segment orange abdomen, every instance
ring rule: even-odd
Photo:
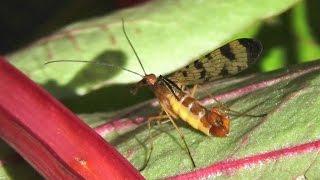
[[[229,132],[230,120],[227,116],[220,112],[218,108],[213,108],[209,111],[204,107],[195,99],[191,97],[184,93],[179,100],[172,94],[168,94],[167,97],[168,98],[173,111],[176,115],[189,124],[194,128],[199,130],[206,134],[206,135],[211,136],[223,137],[227,136]]]

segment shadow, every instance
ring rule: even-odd
[[[114,68],[97,64],[88,64],[87,66],[78,72],[76,76],[71,80],[69,84],[62,88],[68,93],[73,92],[73,94],[70,98],[66,99],[62,99],[62,102],[68,107],[77,113],[89,113],[102,111],[103,112],[113,111],[127,107],[135,104],[139,102],[145,101],[153,97],[151,91],[149,91],[145,88],[140,90],[140,92],[133,96],[130,92],[130,88],[134,85],[130,84],[116,84],[105,87],[100,88],[96,90],[93,90],[88,94],[81,96],[75,94],[73,89],[74,89],[80,86],[84,86],[91,87],[98,84],[102,84],[106,81],[114,77],[123,70],[118,68]],[[112,64],[117,66],[124,67],[126,58],[124,54],[120,51],[107,51],[103,53],[94,58],[93,62],[100,63]]]
[[[119,135],[115,138],[111,140],[107,141],[114,146],[117,146],[124,143],[125,142],[129,142],[131,139],[139,139],[139,143],[140,143],[140,141],[144,144],[145,144],[148,138],[147,133],[144,133],[147,135],[141,141],[139,138],[141,137],[136,137],[140,135],[145,131],[147,131],[148,127],[147,128],[147,123],[144,123],[136,128],[123,134]],[[153,135],[153,137],[155,137],[154,134]],[[151,132],[153,133],[155,132]]]
[[[24,179],[29,180],[27,179],[32,179],[36,180],[39,179],[43,179],[40,174],[29,165],[18,153],[2,140],[0,140],[0,148],[1,150],[0,155],[1,167],[5,173],[9,178],[13,180]],[[5,178],[7,176],[2,176],[1,179]]]
[[[293,64],[294,64],[298,63],[297,54],[297,49],[296,44],[297,40],[294,34],[294,30],[291,23],[292,19],[292,10],[289,10],[284,13],[277,19],[270,20],[270,21],[263,24],[258,33],[256,37],[258,39],[262,42],[264,50],[263,51],[261,58],[262,60],[273,48],[277,48],[282,47],[285,52],[285,56],[286,54],[284,65]],[[262,71],[261,66],[262,62],[258,60],[258,62],[255,66],[256,69],[259,69],[260,73]]]
[[[305,37],[310,34],[313,41],[320,45],[320,29],[319,22],[320,18],[319,9],[320,5],[320,1],[316,0],[311,0],[307,1],[303,1],[297,4],[296,8],[303,6],[302,8],[302,12],[296,13],[297,9],[291,9],[279,16],[268,20],[263,24],[259,31],[257,35],[257,39],[261,41],[264,47],[262,58],[275,48],[282,48],[285,53],[285,58],[283,61],[284,66],[292,65],[301,62],[299,51],[301,52],[301,50],[298,44],[305,43],[313,43]],[[255,67],[261,71],[261,66],[262,62],[258,62],[258,63]],[[300,27],[296,24],[305,24],[304,20],[309,27]],[[301,28],[306,29],[311,31],[309,32],[303,32],[296,28]],[[305,13],[306,17],[303,17]]]
[[[318,0],[307,0],[309,1],[305,1],[306,5],[306,7],[307,21],[310,27],[311,33],[313,38],[317,43],[319,46],[320,42],[320,24],[319,26],[320,18],[319,9],[320,5],[320,1]]]
[[[131,85],[114,85],[102,88],[101,88],[83,96],[75,96],[71,98],[61,100],[63,104],[70,108],[73,112],[78,113],[107,112],[114,111],[128,107],[133,105],[153,98],[153,93],[146,88],[140,90],[136,95],[132,95],[130,92]]]
[[[82,70],[78,71],[78,72],[74,77],[66,86],[67,87],[71,87],[76,88],[76,87],[102,83],[112,78],[124,70],[114,67],[110,67],[102,64],[121,66],[119,67],[124,67],[126,61],[126,57],[124,53],[122,51],[116,50],[107,50],[99,54],[94,58],[92,59],[91,63],[86,64]]]
[[[130,93],[130,89],[134,84],[114,84],[103,87],[104,82],[111,79],[122,71],[122,69],[109,67],[94,63],[100,63],[111,64],[124,67],[126,60],[125,55],[120,51],[112,51],[108,50],[96,56],[92,61],[93,63],[89,63],[82,68],[66,86],[60,86],[54,81],[49,81],[44,87],[57,97],[61,97],[60,100],[69,108],[76,113],[108,112],[113,111],[127,107],[149,99],[153,97],[153,93],[146,88],[142,88],[135,96]],[[74,91],[79,87],[93,87],[97,85],[102,85],[97,89],[91,89],[89,93],[85,95],[79,95]]]

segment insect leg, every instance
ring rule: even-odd
[[[160,125],[168,122],[171,120],[162,121],[165,119],[169,119],[169,116],[167,115],[158,115],[160,116],[156,116],[150,117],[150,120],[156,120],[157,123],[160,127]]]
[[[165,111],[169,118],[171,122],[177,131],[180,136],[180,137],[182,140],[185,146],[189,156],[192,162],[193,168],[197,167],[196,166],[190,151],[188,146],[186,142],[183,134],[180,130],[179,128],[174,121],[170,115]]]
[[[150,159],[153,149],[153,138],[151,132],[152,127],[151,124],[152,121],[156,120],[156,121],[160,126],[159,121],[163,119],[168,119],[169,116],[166,114],[162,114],[164,113],[163,109],[159,114],[158,116],[154,116],[150,117],[147,119],[148,123],[148,141],[152,142],[150,144],[150,150],[147,157],[145,162],[143,166],[139,169],[139,171],[143,171],[146,167]]]
[[[256,115],[248,114],[245,112],[241,112],[233,110],[227,107],[226,106],[226,111],[230,112],[229,113],[229,114],[238,116],[239,117],[243,116],[252,117],[263,117],[267,115],[268,114],[262,114]]]
[[[161,125],[160,121],[163,121],[165,119],[169,119],[168,116],[169,115],[164,114],[164,113],[163,109],[159,114],[160,115],[148,117],[148,120],[152,121],[156,120],[157,124],[160,125]],[[165,122],[167,122],[166,120]]]
[[[194,97],[196,91],[198,87],[197,83],[196,85],[194,85],[192,89],[190,94],[192,98],[193,97]]]
[[[222,109],[229,114],[238,116],[241,117],[239,116],[255,117],[262,117],[266,116],[266,114],[262,114],[258,115],[247,114],[246,112],[242,112],[236,111],[231,109],[225,105],[220,101],[218,100],[213,96],[206,90],[205,91],[210,97],[210,98],[214,99],[214,101],[218,103],[219,108]],[[232,113],[234,114],[231,114]]]
[[[159,115],[157,116],[152,116],[148,118],[148,121],[152,121],[155,120],[159,121],[163,119],[167,119],[168,117],[168,115]]]
[[[146,168],[151,156],[153,149],[153,138],[151,132],[151,127],[152,129],[151,125],[152,119],[148,118],[147,120],[148,122],[148,141],[150,141],[150,150],[144,164],[139,170],[140,171],[142,171]]]

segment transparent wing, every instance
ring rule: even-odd
[[[166,76],[167,78],[176,83],[182,85],[187,85],[202,84],[202,83],[219,79],[232,75],[234,75],[248,68],[260,55],[263,49],[261,44],[258,40],[243,38],[242,39],[238,39],[231,42],[201,57],[190,64],[181,69]]]

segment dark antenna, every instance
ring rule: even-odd
[[[128,37],[128,36],[125,29],[124,23],[124,19],[122,17],[122,28],[126,38],[134,53],[138,61],[139,62],[142,69],[145,75],[147,75],[145,70],[139,57],[130,40]]]
[[[101,65],[113,68],[115,68],[123,70],[137,75],[141,77],[145,77],[144,76],[134,71],[127,69],[123,67],[111,64],[100,62],[96,62],[81,60],[55,60],[53,61],[48,61],[44,63],[44,65],[51,64],[51,63],[66,62],[77,62],[86,63],[98,65]]]

